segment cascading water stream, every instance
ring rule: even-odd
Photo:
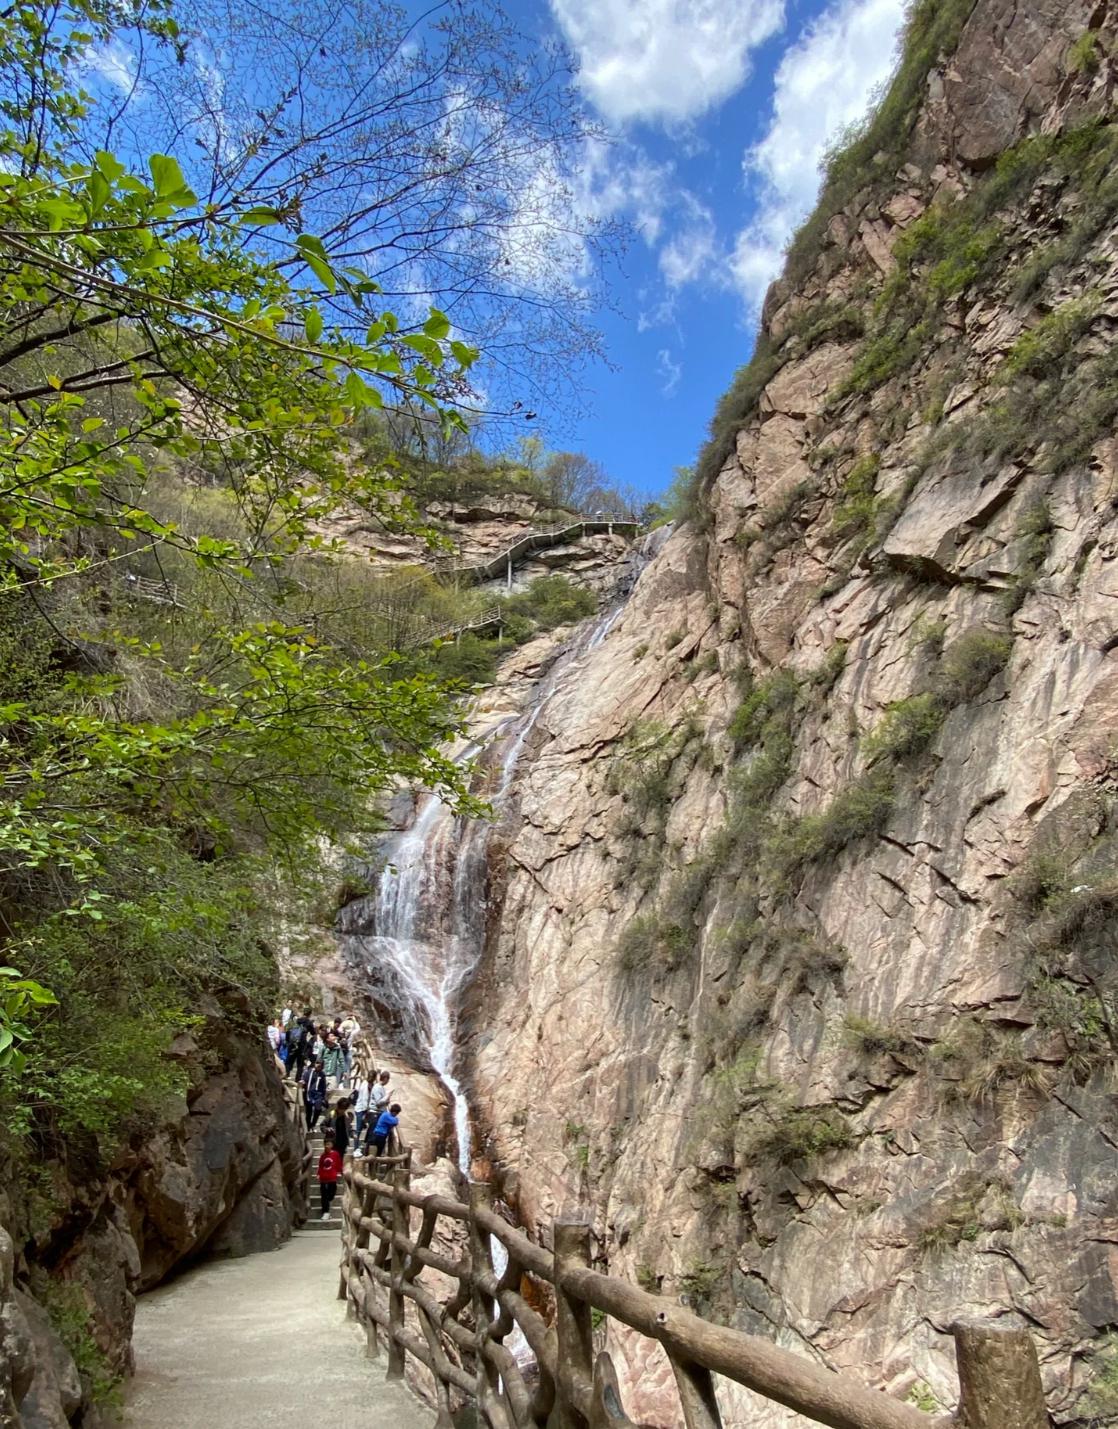
[[[376,999],[396,1012],[403,1037],[419,1061],[428,1063],[451,1096],[459,1170],[468,1177],[472,1158],[470,1111],[457,1071],[456,1020],[461,993],[478,965],[485,939],[488,898],[488,851],[490,838],[507,812],[508,796],[526,743],[570,665],[603,641],[619,615],[637,577],[663,536],[659,531],[630,556],[630,569],[619,584],[619,600],[593,624],[583,628],[535,690],[530,705],[518,716],[498,727],[483,747],[474,743],[461,754],[461,763],[481,754],[493,787],[481,791],[494,808],[494,821],[458,817],[436,795],[422,795],[413,824],[384,847],[386,862],[373,895],[346,906],[339,925],[349,962],[365,967]]]
[[[493,750],[494,789],[487,794],[495,815],[494,821],[459,818],[436,795],[423,796],[412,825],[385,848],[386,861],[374,895],[345,907],[339,926],[350,962],[363,964],[379,1001],[394,1009],[413,1052],[428,1062],[450,1095],[459,1170],[468,1179],[473,1159],[469,1102],[456,1071],[456,1017],[461,992],[477,967],[484,945],[488,896],[488,846],[493,832],[503,818],[520,757],[534,728],[571,663],[603,642],[620,615],[639,574],[671,528],[650,535],[630,557],[629,570],[618,583],[618,601],[591,626],[584,629],[536,688],[530,706],[512,721],[499,726],[484,747],[475,744],[462,752],[460,763]],[[508,1265],[507,1251],[496,1237],[489,1238],[495,1273],[500,1280]],[[521,1364],[531,1359],[531,1351],[518,1329],[509,1338],[508,1347]]]

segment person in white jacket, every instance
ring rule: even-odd
[[[375,1069],[369,1077],[362,1077],[357,1080],[353,1091],[351,1105],[355,1113],[355,1143],[359,1143],[364,1123],[369,1113],[372,1089],[376,1076]]]

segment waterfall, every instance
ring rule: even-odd
[[[393,1009],[411,1055],[434,1071],[450,1095],[457,1142],[457,1167],[468,1177],[472,1159],[470,1109],[457,1070],[456,1022],[461,993],[476,969],[485,945],[488,902],[488,853],[491,836],[509,814],[509,796],[527,741],[565,674],[584,654],[600,645],[616,621],[639,574],[667,532],[655,532],[632,551],[617,586],[617,600],[595,621],[584,624],[546,676],[538,682],[525,709],[497,727],[484,745],[472,744],[461,753],[460,763],[474,759],[489,772],[493,788],[485,792],[495,812],[492,821],[459,817],[434,794],[422,795],[411,827],[389,839],[382,850],[386,861],[373,894],[346,906],[338,920],[349,965],[363,967],[377,1001]]]

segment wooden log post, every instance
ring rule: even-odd
[[[564,1216],[553,1222],[553,1241],[555,1265],[557,1356],[555,1429],[587,1429],[587,1421],[578,1407],[579,1399],[592,1392],[594,1357],[593,1353],[591,1308],[589,1303],[569,1293],[562,1284],[566,1270],[587,1268],[590,1262],[590,1227],[585,1221]]]
[[[619,1390],[617,1375],[610,1355],[604,1351],[597,1355],[594,1367],[592,1402],[589,1429],[636,1429],[624,1410]]]
[[[403,1377],[405,1370],[405,1350],[400,1340],[405,1324],[405,1300],[402,1291],[402,1283],[405,1264],[405,1253],[396,1242],[396,1236],[407,1237],[410,1225],[410,1215],[407,1203],[399,1195],[410,1187],[410,1168],[406,1165],[397,1165],[392,1172],[393,1195],[391,1224],[393,1237],[389,1258],[391,1279],[389,1298],[388,1359],[386,1379],[395,1380]]]
[[[712,1376],[709,1370],[692,1362],[677,1360],[673,1355],[670,1360],[678,1391],[685,1421],[686,1429],[723,1429]]]
[[[469,1203],[471,1214],[469,1225],[469,1240],[472,1300],[476,1334],[476,1396],[481,1418],[491,1423],[498,1417],[497,1405],[500,1401],[500,1376],[491,1359],[485,1352],[495,1314],[494,1301],[480,1286],[478,1275],[492,1275],[492,1256],[489,1233],[478,1224],[477,1211],[492,1209],[493,1189],[488,1183],[473,1180],[469,1184]]]
[[[990,1320],[966,1319],[953,1325],[960,1385],[959,1429],[1049,1429],[1050,1421],[1046,1408],[1037,1354],[1031,1335],[1026,1329]]]

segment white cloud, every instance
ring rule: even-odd
[[[138,89],[138,59],[134,52],[115,37],[106,43],[88,47],[83,55],[85,68],[122,93],[127,95]]]
[[[663,396],[670,397],[674,396],[683,373],[682,365],[673,359],[671,349],[665,348],[658,351],[656,373],[661,385],[660,389]]]
[[[500,253],[510,276],[527,290],[546,287],[557,274],[565,282],[579,284],[590,281],[596,260],[582,232],[587,223],[621,220],[630,225],[650,249],[662,242],[667,218],[688,200],[680,195],[671,165],[655,163],[641,147],[628,141],[607,142],[596,140],[587,142],[573,156],[556,149],[534,154],[510,200],[515,219],[500,238]]]
[[[780,30],[784,16],[784,0],[550,0],[552,11],[580,62],[580,83],[598,109],[611,121],[682,121],[704,113],[736,91],[749,74],[751,51]]]
[[[709,276],[715,264],[718,246],[714,217],[710,210],[689,194],[679,195],[679,203],[685,214],[681,227],[662,247],[659,254],[659,267],[670,290]]]
[[[676,311],[677,296],[675,293],[661,294],[644,287],[639,290],[637,295],[639,304],[637,319],[637,332],[643,333],[656,327],[671,326],[679,332]]]
[[[577,174],[579,203],[583,211],[599,218],[626,218],[648,245],[653,247],[661,236],[665,211],[673,200],[674,184],[671,166],[654,162],[639,146],[627,141],[590,141],[584,147]]]
[[[744,155],[746,177],[753,180],[759,200],[758,213],[737,238],[731,264],[734,281],[755,314],[771,279],[779,272],[788,238],[813,206],[820,184],[819,164],[833,135],[863,115],[875,92],[888,77],[894,64],[896,41],[903,18],[905,0],[837,0],[784,56],[776,74],[772,122],[763,138]]]

